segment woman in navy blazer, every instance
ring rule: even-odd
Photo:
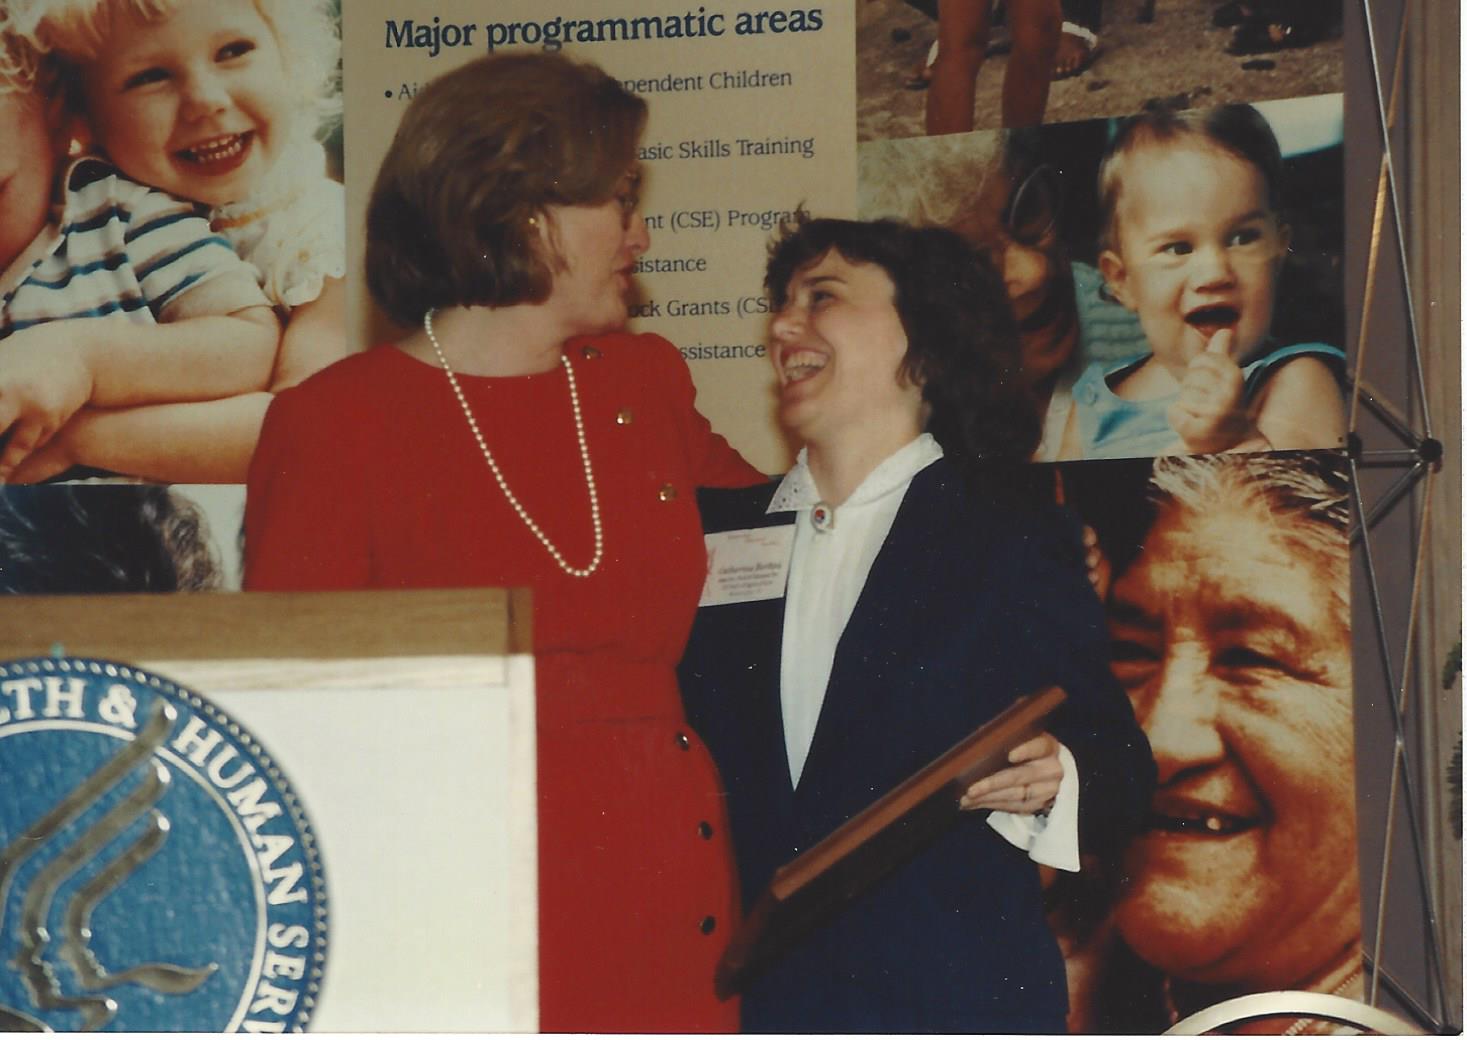
[[[788,580],[754,601],[717,602],[700,610],[680,672],[688,716],[711,748],[725,783],[745,906],[749,908],[777,869],[1025,693],[1057,683],[1069,694],[1046,734],[1015,749],[1009,768],[969,789],[964,806],[1008,815],[1004,837],[974,812],[752,979],[743,993],[743,1027],[750,1032],[1063,1032],[1067,1003],[1063,960],[1046,923],[1039,869],[1028,849],[1071,848],[1051,862],[1079,865],[1072,847],[1114,849],[1141,823],[1154,781],[1154,764],[1127,699],[1109,673],[1105,623],[1086,575],[1077,529],[1058,509],[1016,490],[1039,472],[1022,466],[1038,438],[1037,422],[1017,379],[1017,339],[1002,283],[970,246],[948,231],[895,224],[806,219],[785,234],[773,251],[765,282],[776,308],[770,354],[780,381],[780,421],[805,444],[795,467],[778,486],[702,493],[705,529],[712,533],[785,526]],[[1058,796],[1070,823],[1042,818]]]

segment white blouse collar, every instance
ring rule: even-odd
[[[931,434],[924,433],[888,457],[872,470],[846,501],[841,508],[873,502],[893,492],[903,490],[916,474],[944,456],[942,448]],[[767,514],[810,509],[822,500],[808,467],[806,448],[801,448],[795,463],[782,480],[766,510]]]

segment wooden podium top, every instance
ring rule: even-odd
[[[456,682],[465,661],[475,661],[474,682],[485,679],[482,662],[532,652],[530,593],[524,589],[467,588],[291,593],[263,592],[26,596],[0,597],[0,659],[50,655],[59,647],[64,654],[130,662],[163,671],[187,683],[198,664],[206,665],[212,684],[255,685],[269,677],[258,669],[262,662],[288,660],[314,664],[318,674],[331,674],[349,666],[355,681],[360,681],[363,661],[387,658],[417,660],[425,673],[417,678]]]

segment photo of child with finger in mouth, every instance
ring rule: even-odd
[[[1075,382],[1072,407],[1057,454],[1063,460],[1339,447],[1344,441],[1343,350],[1325,343],[1279,341],[1274,323],[1279,277],[1290,251],[1291,232],[1280,211],[1283,162],[1277,137],[1264,115],[1252,105],[1230,105],[1207,110],[1150,110],[1121,121],[1102,160],[1098,180],[1100,243],[1098,266],[1111,296],[1137,315],[1150,351],[1136,358],[1092,364]]]

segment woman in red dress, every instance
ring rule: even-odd
[[[632,271],[649,238],[638,208],[637,148],[646,106],[596,67],[540,53],[483,57],[426,85],[410,105],[378,176],[368,211],[367,281],[374,299],[395,321],[421,327],[403,340],[352,356],[275,398],[252,464],[246,518],[246,587],[255,589],[531,586],[537,666],[541,1028],[546,1031],[717,1031],[737,1028],[737,1006],[715,1000],[712,973],[738,914],[731,853],[716,770],[683,716],[674,671],[692,620],[707,565],[693,490],[700,485],[738,486],[763,481],[694,409],[694,387],[677,349],[659,337],[624,332]]]

